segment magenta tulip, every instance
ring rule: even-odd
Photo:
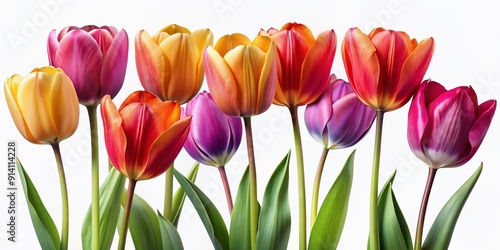
[[[412,101],[409,112],[408,125],[408,139],[410,147],[416,156],[427,164],[431,168],[437,169],[448,167],[456,167],[464,164],[470,160],[478,149],[484,138],[492,120],[496,107],[496,100],[489,100],[479,105],[475,91],[470,87],[461,86],[447,91],[441,84],[433,81],[427,80],[421,86]]]
[[[332,75],[330,77],[330,83],[319,98],[314,102],[308,105],[305,110],[305,123],[310,135],[328,149],[337,149],[349,147],[355,144],[364,137],[369,130],[376,116],[376,112],[372,109],[361,102],[354,92],[350,84]]]
[[[102,97],[109,94],[112,99],[119,91],[123,85],[126,69],[128,53],[128,38],[127,33],[123,29],[119,31],[114,27],[108,26],[98,27],[93,25],[90,25],[79,28],[74,26],[65,27],[57,35],[55,29],[50,32],[48,40],[48,51],[49,61],[52,66],[62,68],[71,79],[75,87],[80,103],[86,106],[98,105]]]
[[[220,111],[213,100],[210,93],[204,91],[188,102],[182,116],[192,116],[191,125],[191,129],[188,137],[184,145],[185,149],[191,157],[197,161],[206,165],[217,167],[224,166],[232,157],[237,150],[240,144],[242,135],[242,123],[240,117],[229,116]]]

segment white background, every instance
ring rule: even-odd
[[[404,31],[419,40],[431,36],[436,40],[436,51],[426,75],[449,88],[461,85],[470,85],[477,91],[480,102],[500,96],[500,19],[497,6],[493,1],[481,0],[473,2],[418,0],[334,1],[194,0],[135,1],[133,5],[125,1],[105,1],[49,0],[31,1],[1,0],[0,6],[0,78],[5,79],[15,73],[26,75],[34,68],[47,65],[46,42],[49,31],[71,25],[80,26],[90,24],[115,26],[127,30],[130,39],[128,68],[123,88],[115,99],[119,105],[130,92],[142,89],[135,68],[133,39],[139,30],[144,29],[153,34],[164,26],[175,23],[192,29],[209,28],[213,31],[215,40],[225,34],[239,32],[254,37],[261,28],[280,27],[287,22],[300,22],[308,25],[315,35],[327,29],[334,29],[338,39],[337,53],[332,70],[339,78],[346,78],[340,51],[340,44],[348,28],[357,26],[366,32],[377,26]],[[425,233],[443,204],[483,161],[484,170],[458,221],[450,249],[498,249],[498,236],[500,232],[500,198],[499,117],[497,113],[480,149],[470,162],[459,168],[439,170],[430,199],[426,222]],[[412,155],[406,139],[407,106],[385,115],[380,181],[381,186],[394,169],[398,169],[394,189],[413,236],[422,194],[427,175],[427,167]],[[61,143],[70,198],[70,249],[81,249],[80,234],[81,224],[90,201],[90,164],[89,127],[86,111],[82,106],[79,127],[74,136]],[[50,146],[29,144],[18,132],[11,118],[2,94],[0,99],[1,141],[4,151],[8,139],[18,140],[19,155],[60,231],[60,192],[54,157]],[[288,114],[285,108],[273,106],[268,112],[253,119],[257,162],[259,200],[261,200],[266,183],[275,166],[293,145],[293,138]],[[339,249],[365,249],[367,241],[369,189],[374,128],[357,146],[354,180],[348,215]],[[0,198],[0,249],[39,249],[38,242],[32,226],[24,195],[20,192],[17,198],[18,220],[17,244],[6,241],[7,197]],[[194,209],[188,201],[180,221],[179,230],[186,249],[212,249],[209,239]],[[197,183],[215,203],[229,225],[229,217],[217,169],[201,166]],[[310,204],[312,184],[321,148],[308,134],[303,123],[301,107],[302,136],[305,150],[307,199]],[[161,176],[155,179],[138,183],[136,192],[148,201],[153,208],[162,210],[164,180]],[[290,167],[290,194],[292,225],[289,249],[298,249],[298,217],[295,155],[293,155]],[[325,195],[352,148],[330,152],[323,178],[321,198]],[[242,146],[227,168],[228,175],[234,196],[241,176],[247,163],[244,139]],[[176,167],[185,174],[193,162],[183,150],[176,161]],[[101,130],[101,182],[106,176],[106,154]],[[0,187],[6,188],[6,163],[0,173]],[[7,157],[5,152],[0,160],[5,163]],[[129,238],[127,248],[134,249]]]

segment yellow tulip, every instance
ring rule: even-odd
[[[36,144],[52,144],[57,143],[71,136],[75,131],[79,122],[79,106],[77,95],[71,80],[61,69],[52,67],[44,67],[35,69],[25,77],[17,74],[10,77],[5,81],[4,90],[7,103],[11,114],[16,126],[22,135],[29,141]]]

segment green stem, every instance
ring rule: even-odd
[[[299,124],[297,112],[297,107],[290,107],[290,111],[291,115],[296,152],[297,168],[298,185],[299,205],[299,250],[305,250],[307,245],[307,241],[306,234],[307,233],[306,226],[306,199],[305,186],[304,167],[303,152]]]
[[[250,198],[250,215],[251,237],[251,249],[256,249],[256,241],[258,222],[258,211],[257,188],[257,182],[255,161],[255,157],[254,152],[252,130],[251,121],[251,117],[244,117],[243,119],[244,121],[246,137],[247,145],[248,158],[249,162]]]
[[[421,204],[418,220],[416,232],[415,242],[415,246],[414,249],[417,250],[421,250],[422,244],[422,240],[423,230],[426,212],[427,207],[429,198],[433,184],[435,176],[437,172],[437,169],[433,168],[429,168],[428,177]]]
[[[62,228],[60,246],[60,250],[67,250],[68,248],[69,214],[68,196],[66,180],[64,170],[61,154],[58,141],[55,143],[51,144],[56,159],[59,176],[60,186],[61,190],[62,208]]]
[[[120,237],[119,241],[118,250],[122,250],[125,249],[126,240],[127,236],[128,224],[130,213],[132,203],[134,194],[134,192],[137,181],[130,179],[129,180],[128,190],[127,193],[126,200],[123,217],[122,224],[119,235]]]
[[[378,218],[378,211],[377,207],[378,201],[378,188],[379,170],[381,150],[382,132],[384,111],[377,110],[376,115],[376,130],[375,139],[373,160],[372,171],[371,188],[370,197],[370,233],[369,242],[370,250],[376,250],[380,249],[379,237]]]
[[[224,166],[219,166],[218,169],[220,174],[224,189],[226,197],[228,208],[230,215],[232,214],[233,206],[232,197],[231,193],[230,188]]]
[[[172,207],[173,187],[173,177],[174,163],[172,163],[172,164],[167,170],[165,173],[165,184],[164,205],[164,211],[163,216],[169,220],[171,222],[173,218],[172,213]]]
[[[92,230],[91,245],[93,250],[99,250],[99,216],[100,218],[99,209],[99,145],[98,138],[97,115],[97,105],[93,105],[91,106],[87,106],[87,109],[89,117],[91,134],[91,148],[92,168],[91,172],[92,180],[92,184],[91,188],[92,192]]]
[[[312,197],[311,212],[311,218],[310,227],[312,228],[316,219],[317,215],[318,200],[320,185],[323,170],[325,163],[329,150],[328,148],[324,148],[319,162],[317,170],[314,184]]]

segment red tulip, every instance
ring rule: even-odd
[[[170,101],[163,102],[154,95],[146,91],[138,91],[131,94],[122,104],[118,110],[107,94],[101,101],[101,112],[104,125],[105,142],[109,157],[114,167],[131,180],[144,180],[153,178],[163,173],[169,168],[180,151],[189,133],[191,117],[179,120],[181,111],[179,103]]]
[[[423,40],[419,43],[414,39],[410,38],[405,32],[388,30],[381,28],[374,29],[370,34],[366,35],[357,28],[351,28],[348,31],[342,44],[342,53],[344,64],[348,78],[352,85],[355,92],[362,101],[367,105],[379,111],[391,111],[399,108],[408,102],[419,86],[430,63],[434,49],[434,42],[433,38],[428,38]]]
[[[470,87],[461,86],[447,91],[441,84],[428,80],[423,83],[412,101],[409,112],[408,125],[408,139],[410,147],[417,157],[426,163],[432,168],[456,167],[464,164],[470,160],[478,149],[484,138],[492,120],[496,107],[496,100],[489,100],[479,105],[475,91]]]
[[[80,103],[85,106],[98,104],[103,96],[110,95],[112,99],[119,91],[122,87],[125,75],[128,55],[128,38],[127,33],[123,29],[119,31],[114,27],[108,26],[99,27],[90,25],[79,28],[74,26],[69,26],[65,28],[57,35],[55,29],[50,32],[48,40],[48,51],[49,61],[52,66],[62,68],[71,79],[75,87],[78,97]]]
[[[290,107],[310,104],[320,96],[328,84],[328,81],[335,54],[337,40],[334,30],[328,30],[320,33],[316,40],[308,27],[302,24],[294,23],[287,23],[279,31],[272,28],[266,32],[275,40],[281,66],[278,71],[278,82],[274,99],[274,104]]]

